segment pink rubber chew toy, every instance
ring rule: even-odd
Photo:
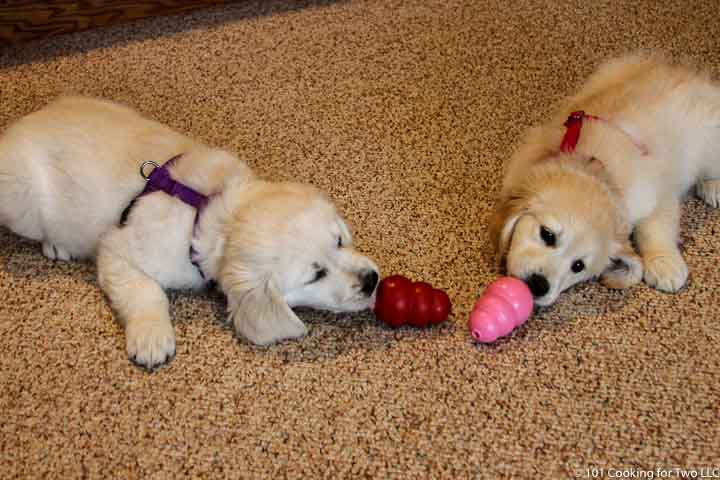
[[[522,281],[513,277],[503,277],[490,284],[486,290],[476,302],[469,318],[468,324],[472,337],[479,342],[486,343],[494,342],[497,338],[508,335],[513,329],[522,324],[528,319],[533,307],[533,297],[527,285]]]

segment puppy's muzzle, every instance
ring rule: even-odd
[[[528,278],[524,280],[530,290],[532,294],[535,298],[542,297],[549,292],[550,286],[548,280],[543,275],[537,274],[531,274]]]
[[[379,281],[379,275],[377,271],[373,270],[366,270],[360,274],[361,288],[362,293],[367,296],[371,296],[375,290]]]

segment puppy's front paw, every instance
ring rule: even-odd
[[[660,290],[668,292],[677,292],[686,282],[688,275],[688,268],[684,260],[680,254],[675,252],[662,253],[650,255],[644,257],[645,269],[644,279],[647,284]]]
[[[138,322],[129,323],[126,327],[126,341],[128,358],[135,364],[150,371],[153,371],[173,359],[175,355],[175,338],[174,329],[170,321]]]

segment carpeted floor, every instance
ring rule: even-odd
[[[340,315],[300,311],[312,329],[307,339],[266,348],[250,347],[221,325],[225,304],[220,295],[171,294],[179,350],[171,366],[149,375],[127,362],[123,335],[99,289],[92,264],[50,263],[37,246],[0,228],[0,476],[4,478],[488,478],[603,478],[703,468],[720,477],[720,326],[718,253],[720,213],[693,199],[687,205],[681,240],[692,275],[687,289],[673,296],[641,286],[613,292],[596,283],[575,288],[509,338],[489,347],[472,344],[465,326],[469,308],[484,286],[498,275],[486,237],[486,225],[500,181],[502,166],[526,127],[539,121],[605,57],[636,49],[660,49],[720,74],[719,3],[713,0],[621,2],[417,0],[360,2],[250,2],[74,35],[0,51],[0,128],[62,93],[74,92],[120,100],[203,141],[233,149],[265,178],[311,182],[330,193],[352,226],[359,248],[375,257],[385,274],[398,272],[448,290],[456,312],[447,324],[424,331],[386,328],[366,314]]]

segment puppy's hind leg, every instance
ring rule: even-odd
[[[710,136],[711,141],[707,152],[703,154],[705,166],[703,166],[701,174],[696,183],[696,195],[709,205],[716,208],[720,207],[720,158],[718,158],[718,152],[720,152],[720,119],[718,119],[718,126],[713,128],[713,135]]]
[[[698,197],[705,201],[709,205],[716,208],[720,207],[720,178],[716,179],[699,179],[696,185],[696,192]]]
[[[43,201],[52,203],[51,197],[43,187],[42,182],[38,180],[29,166],[45,161],[45,154],[41,148],[27,150],[20,147],[16,147],[12,138],[8,139],[2,137],[0,141],[0,223],[22,237],[42,242],[43,255],[52,260],[72,261],[72,254],[48,236],[46,219],[44,213]]]
[[[52,243],[48,241],[42,243],[42,248],[44,256],[51,260],[56,260],[69,261],[73,259],[72,255],[66,250],[62,247]]]
[[[133,363],[148,370],[153,371],[173,359],[176,346],[174,329],[169,314],[169,303],[166,295],[161,286],[137,267],[122,250],[113,249],[114,245],[106,245],[102,242],[98,251],[97,262],[99,283],[109,298],[118,315],[120,323],[124,326],[126,335],[126,346],[128,357]]]
[[[717,87],[713,90],[712,101],[708,101],[712,112],[706,121],[704,127],[698,131],[699,137],[695,143],[703,146],[699,153],[700,157],[700,174],[697,180],[696,187],[696,195],[709,205],[716,208],[720,207],[720,93],[720,87]]]
[[[18,235],[33,240],[42,240],[44,235],[42,220],[36,194],[33,183],[33,179],[29,176],[18,171],[18,164],[24,163],[24,157],[16,155],[10,156],[0,138],[0,225],[5,226]]]
[[[676,292],[685,284],[688,276],[688,268],[678,247],[680,205],[678,199],[668,199],[658,205],[651,215],[639,222],[635,230],[637,244],[645,266],[644,279],[647,284],[660,290],[670,292]]]

